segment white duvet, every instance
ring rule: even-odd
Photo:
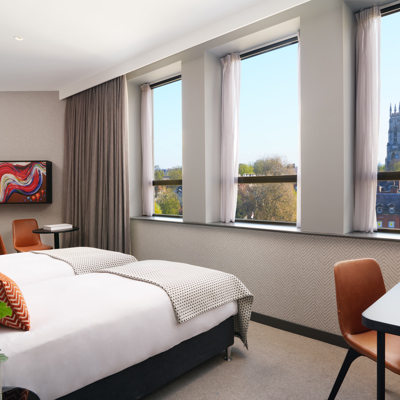
[[[100,273],[75,276],[70,265],[43,255],[25,253],[0,256],[0,271],[11,278],[19,285],[27,304],[30,315],[31,330],[26,332],[0,326],[0,348],[10,359],[2,365],[3,386],[19,386],[31,389],[43,400],[53,400],[169,349],[183,341],[210,329],[237,312],[237,302],[232,302],[197,317],[183,324],[178,324],[168,295],[160,287],[115,275]]]

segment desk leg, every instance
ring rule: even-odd
[[[378,331],[377,334],[377,400],[385,400],[385,333]]]
[[[59,234],[58,232],[54,232],[54,247],[55,249],[59,249],[60,248],[59,245]]]

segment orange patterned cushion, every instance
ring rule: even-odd
[[[1,319],[0,318],[0,323],[8,327],[25,330],[30,330],[30,322],[28,310],[23,296],[19,288],[14,281],[9,278],[4,274],[0,273],[0,301],[6,303],[12,310],[12,317],[7,316]]]

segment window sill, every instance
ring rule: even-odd
[[[379,240],[400,242],[400,233],[392,233],[376,232],[372,233],[356,232],[352,232],[343,234],[308,232],[302,232],[299,228],[292,226],[265,224],[258,224],[238,222],[226,224],[221,222],[207,223],[203,223],[183,222],[183,219],[179,218],[157,217],[131,217],[130,220],[135,220],[150,221],[172,223],[176,223],[188,225],[198,225],[210,227],[228,228],[263,231],[271,231],[285,233],[312,235],[322,236],[352,238],[356,239]]]

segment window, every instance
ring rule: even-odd
[[[154,164],[154,178],[153,185],[154,187],[155,215],[172,216],[182,216],[183,212],[182,187],[182,107],[181,84],[181,76],[177,76],[172,78],[156,83],[150,85],[153,91],[153,112],[154,124],[153,128]]]
[[[382,227],[382,221],[377,221],[377,225],[379,229],[380,228]]]
[[[399,191],[400,175],[400,135],[398,135],[400,127],[400,81],[393,78],[397,72],[396,65],[400,64],[400,54],[393,50],[397,45],[397,37],[400,32],[399,28],[400,24],[400,13],[395,11],[400,10],[400,4],[382,9],[381,30],[381,94],[380,105],[381,109],[379,133],[378,176],[377,199],[377,212],[383,220],[388,221],[388,229],[398,229],[400,224],[395,222],[400,218],[400,195]],[[382,228],[382,224],[378,224],[378,228]],[[380,206],[385,204],[385,208]],[[390,216],[390,221],[386,218]]]
[[[258,222],[262,221],[295,224],[297,209],[297,183],[298,143],[298,77],[297,64],[298,42],[296,37],[269,46],[242,54],[241,71],[240,123],[239,152],[239,183],[236,216],[236,221]]]

